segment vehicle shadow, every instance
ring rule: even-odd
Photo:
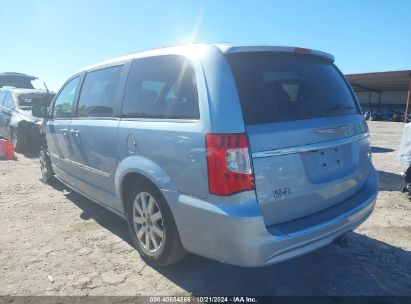
[[[389,172],[382,171],[378,171],[378,176],[379,182],[378,187],[379,185],[379,191],[401,191],[401,189],[404,185],[404,177],[399,174],[397,174]]]
[[[176,264],[166,267],[156,267],[155,270],[186,291],[194,295],[247,295],[251,296],[264,295],[399,295],[411,295],[411,266],[411,252],[390,245],[366,236],[353,232],[348,234],[348,244],[341,246],[332,244],[306,255],[275,265],[259,268],[244,268],[227,265],[206,259],[198,256],[188,255],[181,261]],[[124,220],[75,192],[71,191],[65,193],[66,197],[82,210],[81,218],[85,220],[92,218],[100,225],[130,244],[127,225]],[[67,191],[67,187],[57,182],[54,186],[58,191]]]
[[[371,147],[372,151],[372,153],[383,153],[394,152],[395,150],[390,148],[376,147]]]
[[[309,254],[278,264],[261,268],[242,268],[222,264],[192,255],[175,265],[156,269],[163,275],[187,291],[195,295],[338,295],[411,295],[411,270],[408,266],[411,262],[411,252],[406,251],[360,234],[353,232],[348,234],[348,244],[343,247],[332,244]]]
[[[82,210],[82,213],[80,214],[80,218],[86,221],[90,219],[93,219],[99,224],[106,229],[110,231],[131,245],[130,239],[129,238],[127,222],[120,217],[114,214],[85,197],[78,193],[70,189],[66,186],[57,180],[54,180],[51,185],[54,188],[59,191],[63,192],[67,199],[68,199]]]
[[[17,159],[18,159],[20,155],[22,155],[26,158],[32,159],[39,158],[39,154],[40,150],[36,148],[30,148],[32,149],[28,149],[28,150],[21,153],[17,152],[15,152]]]
[[[23,153],[22,154],[27,158],[33,159],[35,158],[39,158],[39,154],[40,150],[38,149],[31,149]]]

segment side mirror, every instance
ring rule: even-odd
[[[35,116],[41,118],[49,118],[49,116],[47,112],[47,107],[46,105],[36,104],[32,106],[32,112],[33,116]]]

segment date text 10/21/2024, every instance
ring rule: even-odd
[[[239,296],[228,297],[222,296],[218,297],[208,296],[200,296],[196,297],[192,296],[155,296],[150,298],[150,303],[258,303],[258,301],[255,297]]]

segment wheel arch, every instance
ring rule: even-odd
[[[132,156],[121,161],[116,170],[114,179],[115,185],[116,196],[125,217],[127,217],[127,210],[126,206],[128,193],[129,193],[131,186],[140,180],[144,180],[150,183],[158,189],[163,196],[173,213],[172,207],[161,192],[165,190],[174,191],[176,190],[176,186],[172,183],[170,178],[163,169],[162,169],[154,162],[142,156]]]
[[[121,200],[122,205],[125,216],[127,217],[127,208],[126,203],[127,205],[127,199],[132,188],[132,186],[139,182],[143,181],[147,181],[153,184],[151,180],[145,176],[140,173],[134,172],[129,172],[124,176],[122,181],[120,190]]]
[[[9,122],[10,127],[12,127],[16,129],[21,126],[22,121],[24,125],[25,120],[18,116],[14,114],[13,114],[10,119]]]
[[[33,123],[29,121],[22,119],[21,119],[15,118],[17,119],[12,119],[9,124],[9,127],[17,132],[18,130],[22,132],[26,132],[27,128],[29,128]]]

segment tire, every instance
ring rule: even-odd
[[[134,184],[127,198],[127,217],[130,234],[131,243],[137,250],[142,258],[147,264],[155,266],[164,266],[172,264],[182,259],[185,253],[181,243],[175,222],[170,209],[162,194],[152,183],[145,180],[140,180]]]
[[[54,181],[54,173],[51,165],[51,161],[47,153],[44,149],[40,149],[39,155],[40,167],[42,176],[41,180],[45,183],[50,184]]]
[[[17,152],[22,153],[20,152],[24,152],[27,150],[29,142],[29,138],[28,137],[25,133],[18,129],[14,129],[14,128],[10,130],[10,138],[13,144],[13,149]]]

